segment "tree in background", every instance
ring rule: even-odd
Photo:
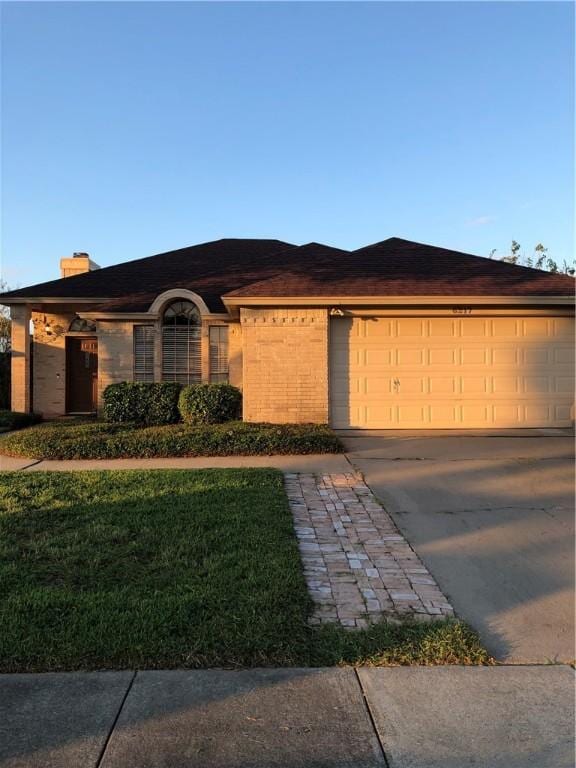
[[[8,409],[10,406],[10,343],[11,325],[8,307],[0,305],[0,409]],[[0,279],[0,293],[10,290],[8,286],[4,280]]]
[[[520,244],[513,239],[510,248],[510,253],[500,258],[500,260],[505,262],[547,271],[554,273],[559,273],[574,276],[576,273],[576,262],[570,263],[564,261],[561,267],[548,253],[548,249],[540,242],[534,247],[532,255],[527,256],[522,253]],[[490,258],[494,258],[497,249],[493,249],[490,253]]]
[[[10,321],[9,308],[0,304],[0,353],[6,352],[10,352],[10,345],[11,325]],[[11,290],[5,280],[0,279],[0,293],[6,292]]]

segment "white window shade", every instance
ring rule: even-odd
[[[187,325],[176,325],[172,326],[164,326],[162,330],[162,380],[178,382],[184,385],[197,383],[201,382],[201,330],[199,326]]]
[[[211,326],[209,330],[209,347],[210,369],[210,383],[228,382],[228,326]]]
[[[133,329],[133,377],[136,382],[152,383],[154,380],[154,340],[155,334],[153,325],[136,325]]]

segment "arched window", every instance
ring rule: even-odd
[[[162,320],[162,380],[179,382],[184,385],[201,382],[201,316],[197,307],[193,302],[186,300],[175,300],[166,307]]]
[[[72,321],[69,328],[69,332],[75,332],[96,333],[96,326],[95,322],[85,319],[79,317],[75,317]]]

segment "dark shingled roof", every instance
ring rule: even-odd
[[[574,278],[396,238],[390,239],[350,252],[316,243],[298,247],[278,240],[242,239],[225,239],[201,244],[1,294],[0,303],[15,298],[60,298],[64,301],[95,298],[94,306],[106,311],[145,312],[160,293],[175,288],[185,288],[200,295],[212,312],[224,311],[222,297],[252,297],[409,296],[574,296]]]
[[[397,238],[390,238],[341,256],[337,265],[329,258],[319,258],[312,262],[301,263],[285,271],[282,275],[259,281],[231,291],[227,297],[289,296],[294,297],[367,296],[574,296],[575,280],[567,275],[556,274]]]
[[[220,297],[227,292],[247,284],[280,273],[290,253],[297,247],[283,241],[268,239],[222,239],[172,251],[16,290],[0,295],[4,299],[23,297],[28,298],[89,298],[106,299],[105,308],[111,311],[137,312],[146,311],[157,296],[164,291],[176,288],[184,288],[200,294],[210,310],[216,312],[225,312]],[[103,302],[98,302],[98,308],[104,308]]]

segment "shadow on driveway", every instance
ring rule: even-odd
[[[564,434],[552,435],[531,432],[530,436],[434,436],[370,435],[344,438],[350,462],[365,475],[366,481],[394,518],[397,525],[427,565],[459,615],[479,631],[488,650],[503,662],[572,661],[574,657],[573,438]]]

